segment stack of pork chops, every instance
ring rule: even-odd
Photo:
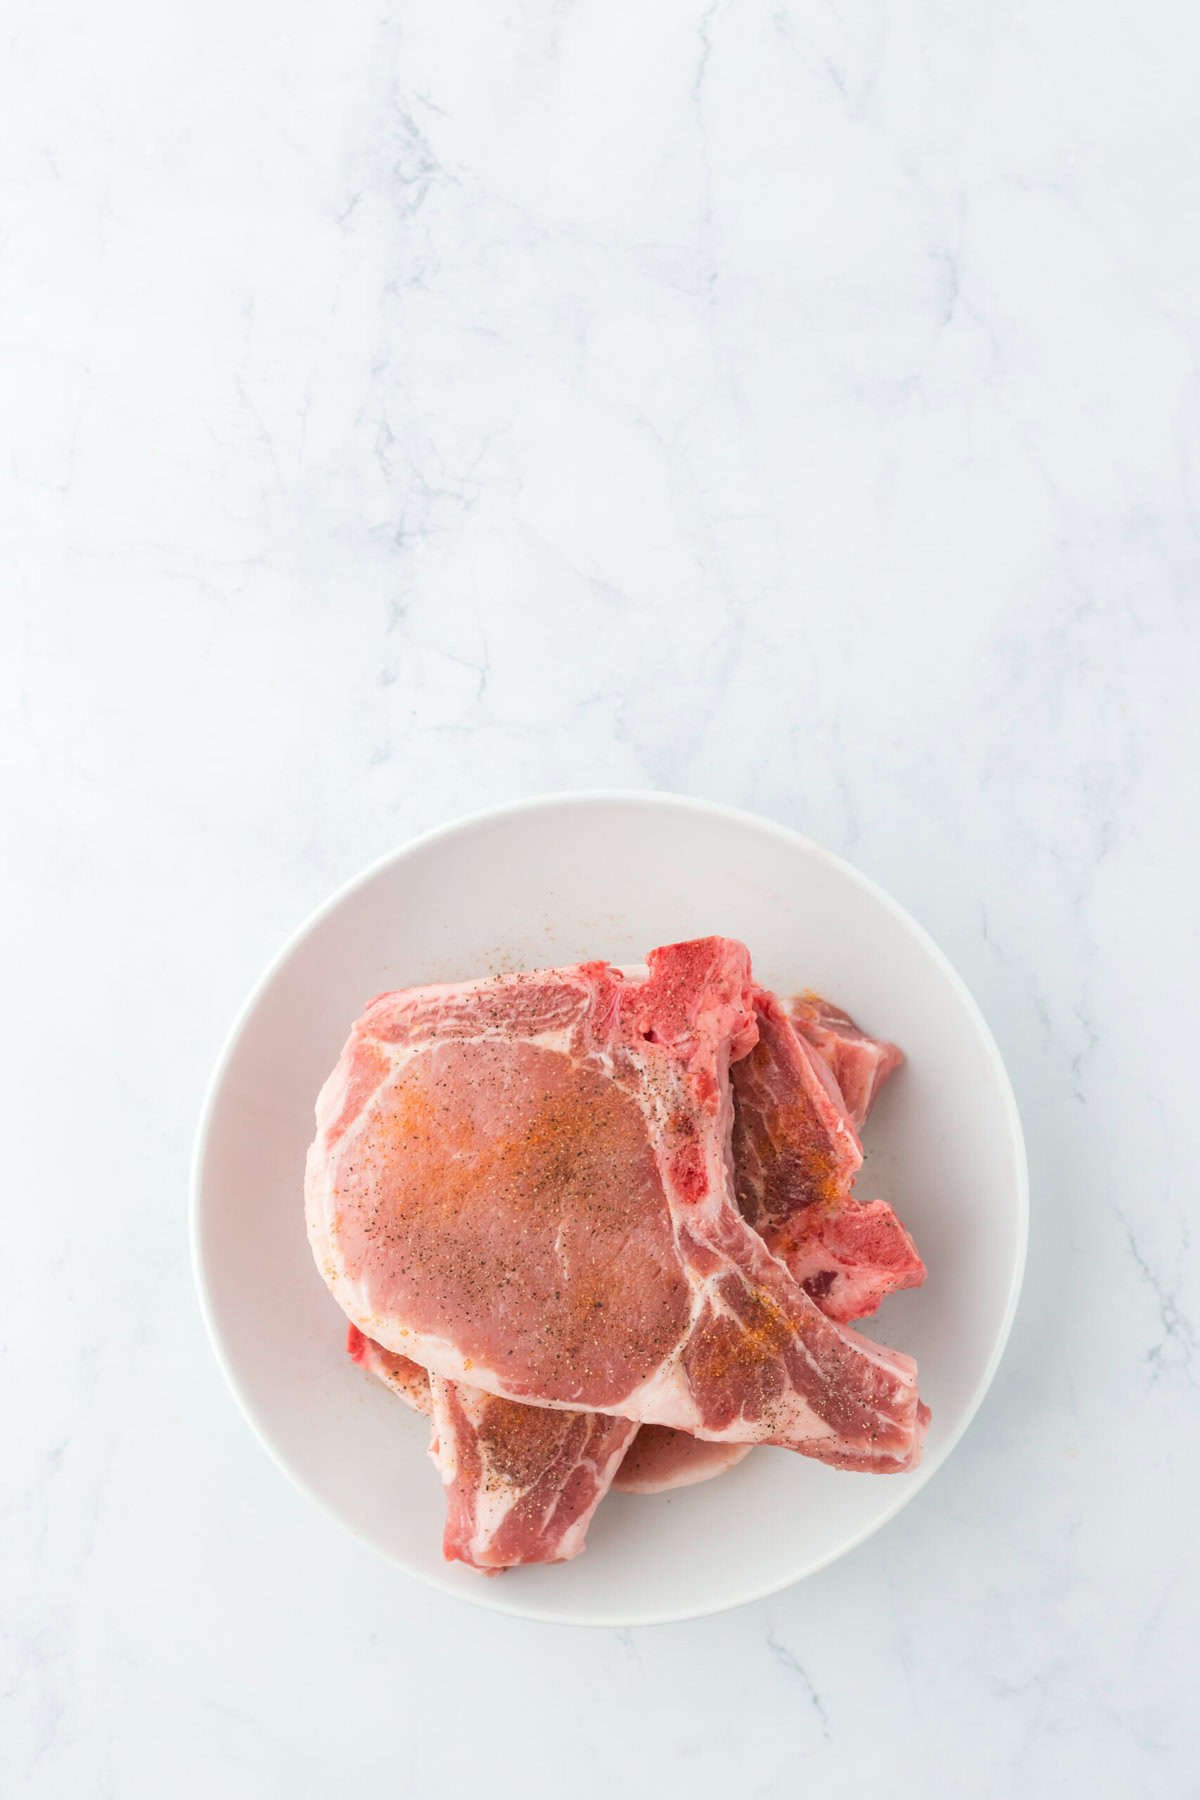
[[[350,1354],[431,1420],[431,1452],[447,1491],[446,1555],[486,1572],[574,1557],[609,1487],[649,1493],[720,1474],[757,1445],[779,1445],[840,1468],[885,1473],[914,1467],[928,1420],[913,1360],[847,1329],[894,1290],[920,1284],[926,1271],[910,1237],[884,1200],[858,1201],[852,1190],[863,1159],[858,1134],[881,1085],[902,1059],[896,1047],[867,1038],[844,1013],[810,993],[787,1007],[754,982],[745,946],[713,936],[654,949],[637,971],[600,962],[385,994],[367,1006],[317,1101],[317,1131],[305,1172],[308,1233],[319,1271],[350,1321]]]

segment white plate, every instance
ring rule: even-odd
[[[548,1620],[624,1626],[702,1615],[771,1593],[834,1560],[889,1520],[935,1473],[979,1407],[1008,1335],[1023,1272],[1027,1231],[1027,1172],[1016,1102],[993,1039],[963,983],[922,930],[891,900],[840,860],[786,829],[744,814],[668,795],[598,794],[548,797],[475,817],[434,832],[390,856],[342,890],[303,927],[252,995],[216,1070],[198,1135],[193,1192],[194,1251],[201,1297],[217,1355],[249,1422],[290,1477],[344,1525],[412,1573],[485,1606]],[[906,1050],[909,1062],[886,1090],[869,1125],[860,1196],[887,1196],[913,1233],[929,1268],[924,1288],[894,1297],[864,1329],[916,1355],[933,1422],[922,1467],[910,1476],[847,1475],[781,1450],[758,1450],[728,1475],[659,1497],[609,1495],[593,1522],[586,1552],[573,1563],[485,1578],[441,1559],[442,1489],[425,1452],[426,1425],[346,1358],[344,1320],[315,1271],[305,1237],[301,1180],[315,1097],[364,1001],[385,988],[600,957],[634,963],[654,944],[710,933],[743,938],[762,982],[785,992],[813,986]]]

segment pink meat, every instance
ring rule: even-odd
[[[732,1138],[738,1204],[744,1217],[774,1248],[784,1243],[799,1217],[813,1206],[832,1206],[844,1202],[863,1163],[858,1135],[847,1119],[844,1101],[826,1066],[798,1032],[776,997],[759,988],[754,995],[758,1036],[755,1045],[731,1072],[736,1104]]]
[[[845,1101],[847,1114],[855,1129],[860,1131],[883,1084],[905,1059],[897,1046],[864,1034],[849,1015],[810,990],[792,1001],[790,1011],[794,1022],[831,1071]]]
[[[886,1201],[857,1202],[851,1190],[863,1156],[841,1091],[824,1059],[801,1035],[774,997],[760,989],[755,997],[759,1036],[756,1046],[731,1070],[736,1102],[733,1141],[738,1205],[822,1311],[843,1323],[871,1315],[890,1292],[921,1284],[926,1271],[914,1243]],[[626,1491],[657,1492],[707,1479],[731,1466],[713,1455],[711,1446],[683,1432],[646,1429],[636,1440],[613,1485]],[[863,1046],[851,1068],[875,1072],[859,1081],[860,1126],[887,1074],[903,1060],[898,1048],[867,1039],[841,1011],[809,995],[802,1004],[837,1023],[836,1043]]]
[[[428,1416],[432,1410],[428,1372],[420,1365],[390,1351],[363,1334],[354,1324],[349,1324],[346,1348],[352,1359],[382,1382],[414,1409]]]
[[[912,1240],[885,1201],[858,1202],[851,1192],[862,1162],[861,1148],[839,1089],[823,1060],[803,1037],[773,995],[757,991],[758,1044],[732,1070],[736,1107],[733,1137],[738,1202],[743,1213],[827,1316],[845,1322],[868,1316],[891,1291],[920,1284],[926,1272]]]
[[[609,1484],[630,1492],[653,1493],[698,1482],[725,1471],[749,1455],[750,1445],[701,1440],[671,1428],[633,1423],[603,1414],[570,1412],[497,1399],[467,1384],[432,1378],[423,1367],[383,1349],[350,1325],[347,1346],[352,1358],[413,1408],[429,1416],[434,1410],[431,1387],[443,1390],[444,1402],[435,1419],[430,1453],[447,1489],[446,1557],[486,1571],[528,1563],[565,1560],[582,1550],[588,1523]],[[596,1445],[615,1445],[614,1456],[597,1460]],[[569,1539],[557,1529],[568,1512],[572,1529]],[[583,1467],[580,1475],[573,1474],[572,1457]]]
[[[828,1317],[847,1323],[871,1316],[890,1293],[921,1285],[927,1272],[914,1242],[887,1202],[881,1199],[865,1202],[851,1200],[818,1212],[796,1226],[785,1259],[792,1274]]]
[[[808,1234],[792,1249],[791,1266],[821,1308],[845,1319],[867,1316],[891,1290],[917,1284],[925,1273],[910,1239],[883,1201],[859,1204],[848,1197],[845,1205],[826,1209],[819,1229],[814,1215]],[[826,1064],[789,1055],[790,1034],[771,1028],[777,1013],[764,993],[756,997],[762,1046],[753,1063],[735,1068],[734,1083],[743,1116],[765,1087],[786,1101],[789,1086],[800,1089],[791,1111],[791,1136],[824,1142],[817,1171],[827,1177],[832,1170],[850,1181],[861,1159],[842,1128],[847,1108]],[[624,1491],[654,1493],[708,1479],[742,1460],[750,1446],[710,1442],[667,1427],[646,1425],[637,1433],[616,1474],[614,1485]],[[868,1070],[858,1085],[860,1126],[883,1080],[903,1060],[898,1048],[867,1038],[842,1011],[810,995],[793,1004],[793,1019],[802,1027],[818,1013],[838,1024],[834,1042],[856,1046],[857,1060],[847,1066]],[[769,1146],[751,1164],[761,1179],[743,1184],[757,1206],[765,1189],[783,1216],[804,1198],[804,1184],[794,1180],[780,1197],[779,1166],[787,1161]],[[428,1384],[424,1370],[375,1346],[379,1358],[404,1365],[405,1384],[389,1383],[413,1403],[428,1408]],[[473,1462],[460,1457],[450,1501],[452,1515],[469,1516],[476,1504],[470,1485]],[[561,1448],[548,1411],[534,1412],[523,1434],[527,1454],[535,1440],[531,1419],[544,1419],[546,1468],[561,1470]],[[531,1535],[519,1560],[539,1560],[543,1545]],[[765,1047],[774,1044],[775,1076],[761,1074]],[[588,1434],[581,1429],[576,1440],[588,1461]],[[526,1467],[533,1481],[539,1474],[531,1457]],[[510,1483],[506,1492],[513,1505],[520,1502]],[[779,1139],[781,1119],[771,1120]],[[491,1495],[501,1491],[493,1481]]]
[[[440,1374],[504,1397],[676,1426],[716,1441],[778,1443],[841,1466],[879,1470],[910,1467],[919,1453],[921,1423],[913,1363],[827,1321],[736,1211],[725,1154],[731,1119],[728,1061],[754,1039],[753,992],[744,948],[715,938],[652,953],[645,983],[629,982],[605,964],[387,995],[367,1009],[321,1096],[306,1182],[310,1237],[318,1266],[349,1318],[376,1341]]]
[[[448,1494],[443,1547],[446,1560],[460,1560],[487,1574],[522,1564],[564,1562],[582,1551],[589,1523],[640,1428],[633,1422],[604,1414],[546,1408],[500,1399],[472,1386],[431,1376],[425,1368],[380,1346],[351,1323],[346,1346],[351,1358],[415,1410],[432,1417],[430,1453]],[[716,1457],[737,1460],[744,1448],[722,1444],[704,1446]]]
[[[753,1447],[749,1445],[707,1441],[675,1429],[654,1425],[644,1425],[639,1428],[613,1479],[613,1487],[619,1491],[652,1494],[699,1483],[723,1473],[743,1460]]]
[[[468,1384],[453,1382],[435,1374],[426,1378],[434,1412],[431,1453],[448,1493],[444,1555],[489,1573],[522,1564],[566,1561],[582,1550],[588,1526],[639,1426],[613,1415],[532,1406],[497,1397]]]
[[[636,1423],[605,1414],[566,1411],[500,1399],[468,1384],[450,1382],[374,1342],[351,1323],[346,1345],[350,1357],[414,1409],[432,1418],[430,1453],[447,1491],[447,1517],[443,1547],[446,1560],[460,1560],[486,1573],[524,1564],[567,1561],[582,1550],[590,1521],[640,1428]],[[705,1445],[718,1458],[737,1460],[744,1453],[743,1446]]]

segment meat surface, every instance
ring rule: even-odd
[[[777,998],[759,988],[753,996],[758,1034],[754,1046],[732,1071],[735,1111],[732,1139],[738,1205],[747,1221],[776,1248],[786,1247],[791,1231],[809,1208],[837,1206],[849,1193],[863,1160],[860,1141],[847,1116],[844,1100],[827,1066],[797,1030]]]
[[[847,1115],[855,1131],[860,1131],[883,1084],[903,1062],[903,1054],[896,1045],[867,1036],[848,1014],[813,992],[806,992],[791,1002],[791,1015],[799,1030],[830,1069],[845,1102]]]
[[[788,1015],[772,995],[759,989],[754,997],[760,1036],[751,1051],[732,1068],[736,1116],[732,1135],[738,1205],[821,1310],[843,1323],[871,1315],[890,1292],[921,1284],[926,1270],[912,1240],[886,1201],[857,1202],[851,1190],[863,1160],[857,1133],[885,1076],[903,1060],[898,1048],[866,1038],[845,1013],[812,995],[795,1005],[836,1025],[829,1030],[836,1044],[855,1044],[859,1117],[852,1123],[849,1107],[822,1052],[800,1035],[801,1019]],[[621,1490],[650,1493],[702,1481],[731,1465],[713,1454],[713,1447],[683,1432],[647,1426],[633,1445],[613,1484]]]
[[[635,1424],[603,1414],[571,1412],[498,1399],[468,1385],[431,1377],[424,1368],[375,1344],[351,1324],[346,1347],[354,1360],[414,1409],[431,1417],[435,1410],[430,1387],[442,1390],[443,1403],[429,1451],[447,1489],[446,1557],[487,1571],[524,1563],[567,1560],[583,1548],[588,1523],[607,1487],[647,1494],[700,1482],[725,1471],[749,1455],[750,1445],[702,1440],[668,1427]],[[597,1466],[596,1446],[611,1429],[617,1445],[616,1457]],[[572,1457],[584,1465],[584,1473],[575,1479],[568,1463]],[[482,1443],[460,1447],[460,1437],[473,1432]],[[570,1535],[557,1536],[555,1527],[569,1516]],[[573,1489],[565,1505],[558,1500],[570,1483]],[[479,1425],[490,1410],[490,1430]],[[585,1499],[576,1509],[572,1502],[577,1493]]]
[[[414,1409],[428,1416],[432,1413],[429,1374],[422,1366],[388,1350],[364,1334],[353,1324],[349,1324],[347,1336],[347,1350],[352,1359],[382,1382]]]
[[[644,1425],[639,1428],[611,1483],[617,1491],[654,1494],[702,1482],[725,1472],[749,1455],[753,1445],[703,1440],[676,1429],[654,1425]]]
[[[793,1230],[785,1258],[792,1275],[828,1317],[847,1323],[870,1317],[890,1293],[922,1284],[927,1270],[912,1239],[888,1203],[881,1199],[861,1203],[848,1196],[843,1202],[815,1212]]]
[[[352,1322],[385,1348],[499,1397],[678,1426],[716,1442],[775,1442],[841,1466],[882,1471],[910,1467],[919,1453],[921,1419],[912,1362],[828,1321],[740,1216],[731,1193],[726,1148],[732,1115],[728,1063],[755,1040],[754,997],[745,949],[724,939],[708,939],[651,953],[646,981],[630,982],[605,963],[386,995],[366,1009],[321,1097],[306,1183],[310,1237],[319,1269]]]
[[[839,1087],[829,1068],[774,997],[760,989],[754,996],[759,1033],[756,1045],[732,1070],[736,1107],[732,1141],[738,1202],[742,1212],[826,1315],[843,1323],[869,1315],[890,1291],[920,1284],[926,1271],[911,1239],[885,1201],[858,1202],[851,1191],[862,1164],[862,1150]]]
[[[582,1550],[588,1526],[639,1426],[612,1415],[532,1406],[497,1397],[469,1384],[453,1382],[434,1374],[425,1383],[432,1400],[433,1434],[430,1451],[447,1491],[447,1513],[443,1547],[445,1556],[489,1573],[522,1564],[566,1561]]]
[[[447,1511],[443,1547],[446,1560],[460,1560],[488,1574],[523,1564],[567,1561],[582,1550],[590,1520],[639,1432],[657,1430],[606,1414],[567,1411],[500,1399],[466,1383],[451,1382],[382,1347],[350,1324],[346,1344],[350,1357],[411,1407],[432,1419],[430,1454],[446,1489]],[[709,1443],[703,1446],[723,1468],[747,1452],[743,1446]],[[686,1443],[699,1450],[700,1440],[687,1438]],[[699,1471],[685,1479],[703,1479]]]
[[[743,1123],[761,1095],[772,1097],[744,1137],[760,1146],[751,1165],[755,1178],[740,1185],[757,1208],[764,1190],[781,1216],[819,1199],[820,1177],[846,1190],[842,1202],[827,1208],[819,1230],[813,1228],[792,1248],[791,1267],[821,1308],[846,1321],[870,1315],[891,1290],[918,1284],[925,1272],[910,1238],[885,1202],[856,1203],[848,1191],[862,1157],[846,1139],[844,1121],[861,1130],[883,1080],[904,1060],[896,1046],[867,1037],[844,1012],[811,993],[792,1003],[791,1019],[818,1053],[824,1069],[789,1053],[789,1034],[777,1027],[770,995],[756,995],[760,1040],[750,1060],[735,1066],[733,1080]],[[520,1485],[485,1473],[485,1457],[464,1455],[439,1463],[448,1488],[447,1554],[486,1568],[556,1558],[553,1535],[508,1526],[496,1561],[484,1531],[465,1531],[453,1521],[489,1517],[526,1519],[539,1501],[522,1510]],[[613,1485],[624,1492],[655,1493],[709,1479],[742,1461],[751,1446],[707,1441],[668,1427],[648,1425],[638,1430],[616,1470]],[[543,1494],[563,1485],[565,1468],[561,1415],[536,1408],[520,1422],[523,1480]],[[372,1343],[350,1327],[350,1353],[419,1410],[429,1411],[429,1381],[425,1369]],[[584,1466],[578,1483],[592,1493],[592,1504],[563,1554],[576,1554],[603,1487],[592,1481],[592,1447],[605,1415],[581,1414],[568,1444]],[[779,1173],[786,1160],[772,1145],[787,1137],[817,1139],[816,1154],[794,1156],[790,1184]],[[853,1084],[857,1109],[853,1118],[828,1060],[830,1053]],[[487,1397],[462,1385],[464,1416],[470,1416]],[[765,1144],[766,1112],[776,1136]],[[477,1479],[487,1486],[487,1499],[474,1494]]]

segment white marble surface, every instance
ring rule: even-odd
[[[701,0],[259,5],[11,0],[0,79],[0,373],[6,1146],[0,1790],[20,1796],[604,1795],[840,1793],[1149,1796],[1195,1793],[1198,1438],[1195,1053],[1200,513],[1200,181],[1190,7]],[[602,785],[678,788],[772,813],[853,858],[928,924],[976,989],[1009,1060],[1027,1124],[1035,1205],[1029,1278],[1010,1353],[975,1429],[929,1490],[869,1546],[774,1601],[703,1623],[618,1635],[545,1629],[478,1612],[406,1582],[319,1518],[267,1461],[224,1392],[193,1299],[185,1230],[186,1162],[207,1069],[250,980],[304,913],[361,864],[444,817],[530,791]]]

